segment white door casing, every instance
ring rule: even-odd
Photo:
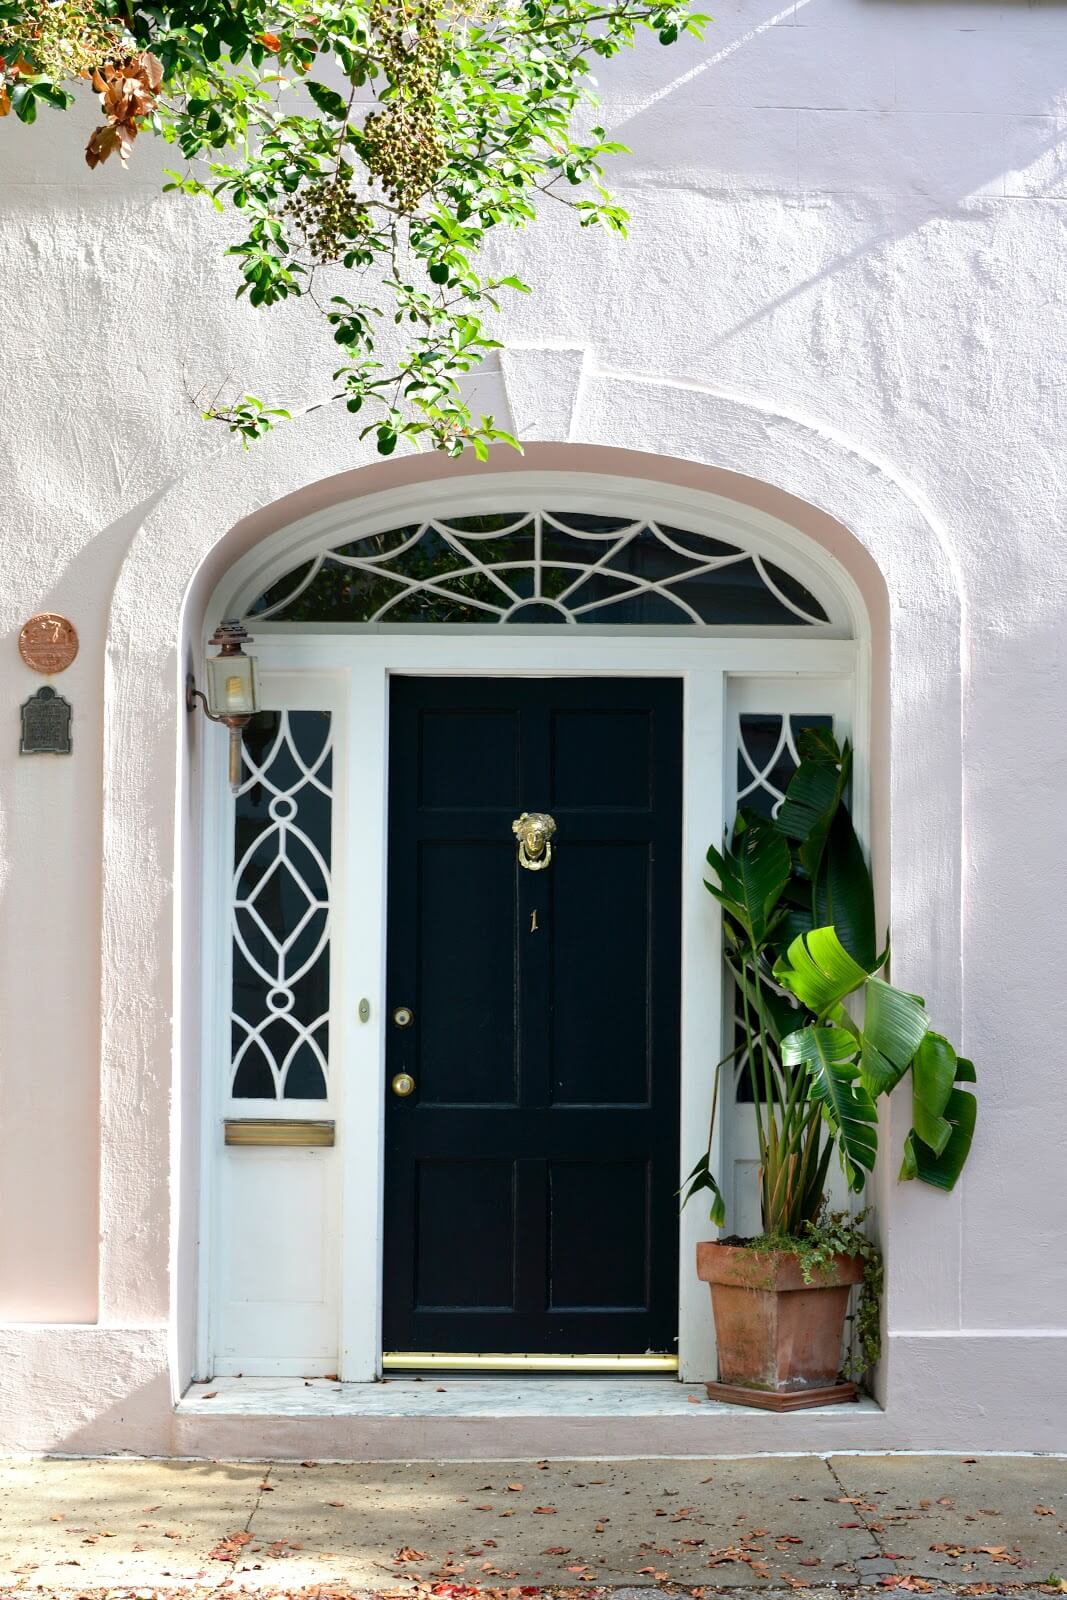
[[[861,834],[866,835],[868,652],[860,602],[836,567],[819,553],[824,586],[829,569],[844,600],[832,625],[789,637],[701,628],[346,627],[335,625],[254,624],[264,707],[331,711],[334,742],[330,1058],[329,1102],[233,1102],[229,1096],[230,942],[233,806],[225,781],[225,738],[212,730],[204,740],[204,1055],[213,1079],[202,1097],[204,1182],[198,1358],[199,1373],[326,1374],[367,1382],[380,1374],[382,1191],[385,1064],[386,846],[389,676],[396,674],[459,676],[673,676],[684,682],[681,1178],[704,1148],[710,1104],[712,1071],[724,1030],[719,921],[703,882],[707,844],[723,837],[737,794],[737,719],[745,710],[833,714],[836,729],[850,732],[857,747],[854,809]],[[679,1375],[688,1381],[716,1376],[706,1292],[692,1271],[695,1243],[710,1232],[705,1210],[696,1202],[680,1215]],[[338,1130],[336,1148],[320,1150],[230,1149],[221,1144],[226,1115],[332,1117]],[[310,547],[303,523],[283,542],[245,557],[216,597],[207,622],[236,611]],[[751,1207],[750,1112],[723,1106],[714,1161],[737,1193],[741,1214]],[[543,500],[603,507],[619,486],[536,473]],[[407,493],[358,507],[360,525],[390,526],[418,514]],[[659,510],[690,524],[713,497],[681,493],[648,486]],[[501,504],[501,491],[468,483],[442,486],[464,513]],[[533,492],[525,476],[506,482],[512,505],[530,505]],[[315,533],[321,547],[330,536],[319,516]],[[359,1000],[369,1000],[369,1020],[358,1021]],[[625,506],[634,511],[635,485],[626,485]]]

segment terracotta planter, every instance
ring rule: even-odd
[[[856,1384],[838,1382],[844,1326],[850,1288],[863,1279],[861,1256],[837,1255],[832,1268],[806,1284],[797,1258],[793,1254],[757,1252],[746,1247],[706,1242],[697,1245],[697,1273],[710,1287],[718,1346],[719,1382],[707,1384],[709,1396],[779,1411],[856,1399]]]

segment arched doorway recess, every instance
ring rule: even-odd
[[[383,465],[353,445],[347,418],[323,410],[298,421],[249,456],[234,448],[196,464],[152,503],[119,571],[108,627],[103,795],[100,1320],[134,1347],[159,1351],[159,1374],[179,1396],[196,1368],[199,1085],[210,1064],[200,1034],[200,822],[196,804],[204,729],[184,715],[184,680],[199,657],[201,624],[213,586],[240,554],[308,509],[433,476],[478,477],[474,463],[415,459]],[[950,1032],[960,1026],[962,604],[947,535],[916,491],[862,446],[765,402],[692,384],[589,371],[581,384],[577,411],[555,442],[528,446],[525,462],[506,453],[493,470],[590,470],[706,489],[778,514],[835,555],[860,581],[874,627],[873,839],[883,887],[893,900],[896,981],[923,990]],[[959,1326],[956,1279],[941,1269],[962,1247],[959,1197],[945,1199],[937,1231],[926,1227],[910,1189],[897,1187],[887,1161],[875,1190],[884,1232],[892,1241],[887,1267],[889,1339],[882,1394],[889,1405],[897,1388],[894,1345],[917,1329]],[[912,1416],[914,1389],[900,1368],[901,1416]],[[85,1347],[85,1374],[95,1373],[96,1348]]]
[[[331,506],[282,528],[247,552],[215,588],[205,623],[240,615],[256,635],[265,710],[246,733],[244,777],[235,801],[226,792],[217,740],[205,748],[204,1025],[200,1373],[377,1376],[385,1367],[676,1369],[688,1380],[713,1376],[709,1317],[688,1265],[706,1224],[695,1207],[678,1220],[675,1193],[706,1137],[713,1064],[734,1023],[725,1013],[716,916],[701,882],[706,843],[720,837],[740,798],[769,813],[781,799],[803,726],[828,724],[858,747],[855,814],[869,827],[870,630],[862,597],[845,567],[779,517],[705,491],[609,474],[524,471],[425,482]],[[728,1081],[719,1155],[735,1232],[757,1226],[752,1125],[740,1073]],[[556,866],[541,879],[518,870],[510,823],[523,811],[552,806]]]

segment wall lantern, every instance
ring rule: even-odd
[[[195,688],[195,680],[191,674],[187,681],[187,711],[194,711],[197,700],[201,702],[206,716],[211,720],[224,724],[230,730],[229,764],[229,781],[232,792],[236,794],[240,786],[242,757],[241,732],[259,708],[256,658],[245,654],[243,645],[253,642],[240,620],[230,618],[220,622],[208,644],[218,648],[218,655],[205,658],[207,696]]]

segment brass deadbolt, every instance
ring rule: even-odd
[[[414,1091],[416,1085],[413,1077],[408,1072],[399,1072],[392,1078],[391,1087],[394,1095],[403,1098],[410,1096]]]

